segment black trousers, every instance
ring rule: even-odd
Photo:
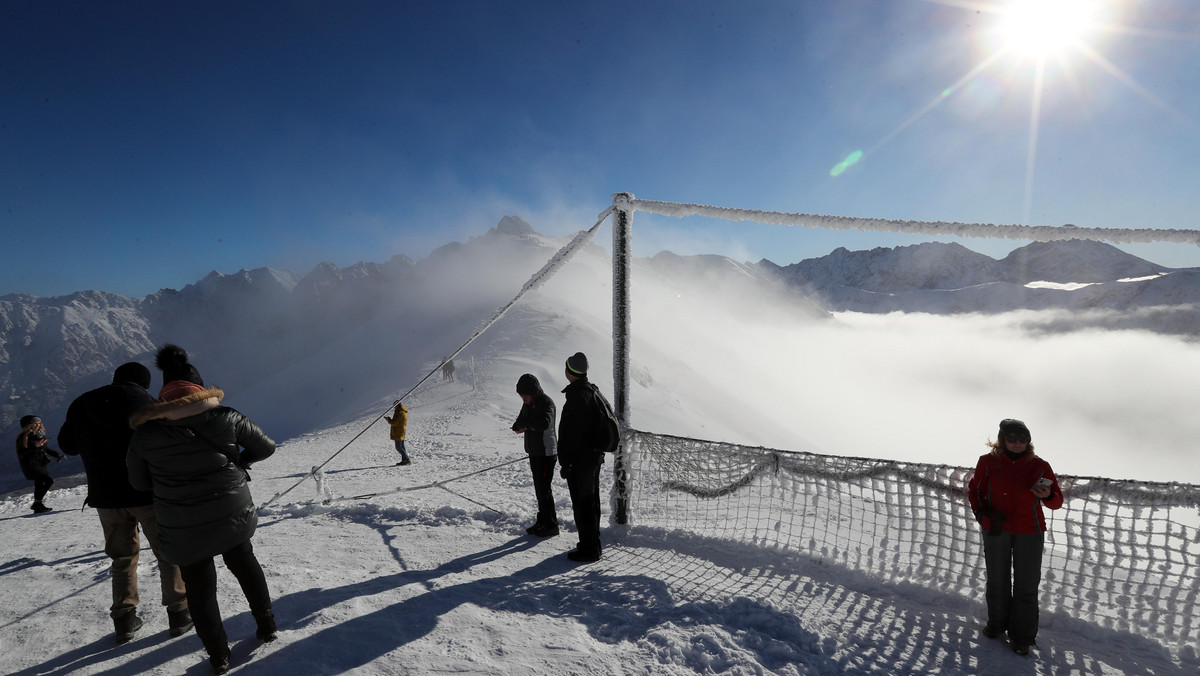
[[[556,456],[530,456],[529,459],[538,509],[537,523],[557,525],[558,521],[552,489],[552,481],[557,460]]]
[[[1038,632],[1039,617],[1038,596],[1044,546],[1044,534],[1011,534],[1006,532],[999,535],[983,535],[985,563],[987,577],[985,594],[988,611],[988,624],[1008,632],[1011,640],[1032,645]]]
[[[35,502],[41,502],[54,482],[52,478],[47,474],[37,476],[34,480],[34,490],[33,497]]]
[[[214,558],[208,558],[179,568],[185,584],[188,606],[196,631],[210,654],[227,648],[226,639],[217,598],[216,584],[217,580]],[[251,541],[247,540],[221,555],[226,566],[238,581],[252,613],[257,617],[271,611],[271,602],[264,573],[254,553]]]
[[[601,553],[600,530],[600,502],[599,477],[604,458],[602,453],[585,453],[575,459],[568,477],[568,483],[579,540],[579,552],[597,554]]]

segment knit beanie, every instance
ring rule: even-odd
[[[169,401],[182,398],[197,393],[201,393],[207,391],[204,387],[185,380],[176,380],[166,383],[160,391],[159,395],[159,399],[163,401]]]
[[[575,375],[580,376],[587,376],[588,364],[587,358],[582,352],[578,352],[566,359],[566,369]]]
[[[543,392],[541,385],[536,376],[526,373],[520,377],[516,385],[516,392],[521,395],[535,396]]]
[[[178,380],[187,381],[203,387],[204,382],[197,370],[189,361],[188,355],[181,347],[171,344],[167,344],[160,349],[155,358],[155,365],[163,371],[163,379],[165,383]]]
[[[136,362],[129,362],[120,366],[115,370],[112,383],[116,384],[121,383],[131,383],[136,384],[144,389],[148,389],[151,384],[151,373],[149,369],[140,363]]]
[[[155,365],[163,371],[164,386],[160,392],[159,398],[164,401],[176,399],[205,390],[203,380],[195,367],[189,362],[187,353],[180,347],[172,344],[167,344],[160,349],[155,358]]]
[[[25,415],[20,420],[20,426],[23,428],[27,427],[33,424],[42,422],[40,417],[35,415]]]
[[[1009,434],[1015,434],[1026,437],[1031,440],[1031,434],[1025,423],[1020,420],[1014,419],[1003,419],[999,425],[999,432],[998,439],[1003,439]]]

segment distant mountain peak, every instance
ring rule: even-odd
[[[495,229],[496,233],[511,235],[536,235],[538,234],[531,225],[518,216],[512,215],[507,215],[502,217]]]

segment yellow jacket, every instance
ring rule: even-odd
[[[385,416],[385,420],[390,424],[390,439],[394,441],[401,441],[405,440],[408,412],[406,407],[401,403],[396,410],[394,418]]]

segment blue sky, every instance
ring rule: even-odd
[[[544,234],[567,235],[590,226],[617,191],[642,198],[778,211],[901,219],[1119,227],[1200,228],[1200,191],[1196,190],[1200,130],[1200,4],[1192,0],[1096,1],[1098,23],[1079,37],[1086,47],[1046,58],[1033,137],[1035,57],[1012,50],[993,60],[1005,1],[845,0],[834,2],[268,2],[81,2],[8,0],[0,9],[0,206],[6,263],[0,267],[0,292],[51,296],[91,288],[138,296],[194,282],[209,272],[268,266],[304,273],[320,262],[383,261],[398,253],[420,258],[439,245],[482,233],[506,214],[519,215]],[[916,243],[923,238],[648,216],[635,217],[635,252],[715,253],[787,264],[843,246],[853,249]],[[1171,266],[1200,266],[1200,251],[1189,245],[1142,245],[1125,249]],[[998,257],[1022,243],[1005,240],[962,240],[963,244]],[[857,150],[862,158],[835,177],[830,171]]]

